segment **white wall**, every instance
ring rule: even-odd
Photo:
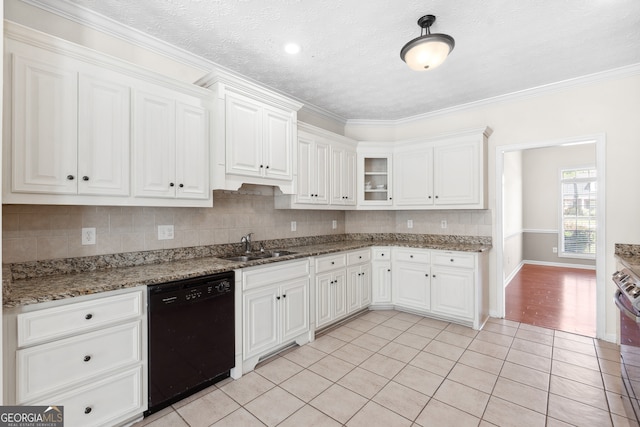
[[[497,149],[512,145],[556,140],[604,132],[606,136],[606,273],[606,296],[614,295],[614,286],[608,278],[615,270],[614,243],[640,243],[640,197],[630,197],[630,191],[636,184],[637,180],[633,173],[640,157],[640,75],[636,74],[566,88],[521,98],[506,100],[450,112],[446,114],[429,116],[399,124],[394,129],[388,126],[382,129],[366,124],[347,123],[344,134],[355,139],[382,140],[391,138],[402,139],[433,136],[443,133],[484,126],[489,126],[494,131],[489,140],[489,206],[495,218],[496,205],[495,182],[495,154]],[[617,325],[617,310],[610,298],[606,299],[605,337],[615,336]],[[491,296],[492,312],[497,309],[497,292],[495,251],[491,251]],[[496,222],[492,238],[496,241]]]
[[[504,154],[504,170],[503,187],[504,197],[503,202],[504,208],[503,233],[504,237],[503,252],[503,262],[504,276],[507,278],[514,274],[521,263],[523,259],[522,233],[523,227],[523,190],[522,151],[512,151]]]

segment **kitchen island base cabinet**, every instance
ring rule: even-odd
[[[253,370],[260,359],[293,342],[301,345],[309,342],[311,337],[309,319],[309,269],[308,260],[303,260],[261,267],[255,267],[242,270],[241,276],[243,293],[242,314],[242,372],[235,372],[234,377]]]

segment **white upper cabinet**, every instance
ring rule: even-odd
[[[392,163],[393,159],[392,144],[388,143],[373,144],[371,143],[361,143],[358,147],[358,200],[357,202],[359,207],[387,209],[393,205],[393,186]]]
[[[212,206],[209,167],[210,122],[211,110],[210,92],[196,86],[175,81],[122,61],[72,43],[9,23],[5,40],[7,66],[5,76],[5,102],[3,150],[3,203],[168,206]]]
[[[298,123],[298,141],[296,147],[297,154],[294,166],[294,195],[285,194],[276,196],[275,201],[276,208],[289,209],[355,209],[356,201],[356,141],[334,133],[303,123]]]
[[[404,209],[486,209],[487,205],[486,191],[487,187],[486,173],[487,155],[486,151],[488,132],[486,128],[426,139],[420,139],[397,142],[394,154],[394,172],[393,176],[394,188],[394,206]]]
[[[356,153],[355,149],[347,148],[336,145],[332,149],[331,174],[332,172],[331,188],[331,205],[339,205],[356,206]]]
[[[108,74],[101,76],[80,74],[79,88],[78,169],[78,193],[89,195],[107,195],[125,196],[129,195],[130,145],[130,86],[118,83]]]
[[[284,194],[293,194],[294,182],[294,165],[297,149],[297,111],[302,107],[300,103],[221,70],[217,70],[201,78],[196,84],[210,89],[214,103],[214,114],[216,123],[225,124],[214,131],[214,141],[211,158],[212,167],[210,180],[214,189],[237,190],[242,184],[277,185]]]
[[[39,61],[13,53],[12,88],[4,91],[13,93],[12,99],[11,172],[11,192],[63,194],[75,194],[77,190],[77,150],[78,106],[77,91],[78,73],[63,66],[64,62],[60,56],[42,51],[43,55]]]
[[[248,97],[236,94],[228,93],[226,97],[226,173],[277,180],[292,180],[293,129],[295,125],[295,115],[290,112],[270,107]]]
[[[169,91],[158,88],[152,92],[147,91],[137,91],[134,95],[134,105],[137,124],[134,129],[134,180],[135,196],[140,197],[198,199],[209,199],[208,138],[208,116],[206,110],[196,105],[186,104]]]
[[[309,204],[323,204],[325,205],[329,203],[329,158],[330,146],[323,141],[307,133],[299,132],[298,137],[298,149],[297,164],[298,168],[296,184],[296,203]]]

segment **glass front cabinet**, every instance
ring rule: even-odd
[[[370,147],[365,143],[358,147],[358,202],[359,206],[367,206],[371,207],[380,206],[391,206],[393,203],[392,186],[392,153],[381,151],[374,146]]]

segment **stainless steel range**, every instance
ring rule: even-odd
[[[639,402],[640,396],[640,278],[629,269],[625,268],[613,274],[612,279],[618,288],[615,294],[614,300],[620,311],[620,336],[621,362],[621,375],[630,400],[630,405],[625,405],[627,417],[640,422],[640,406]]]

